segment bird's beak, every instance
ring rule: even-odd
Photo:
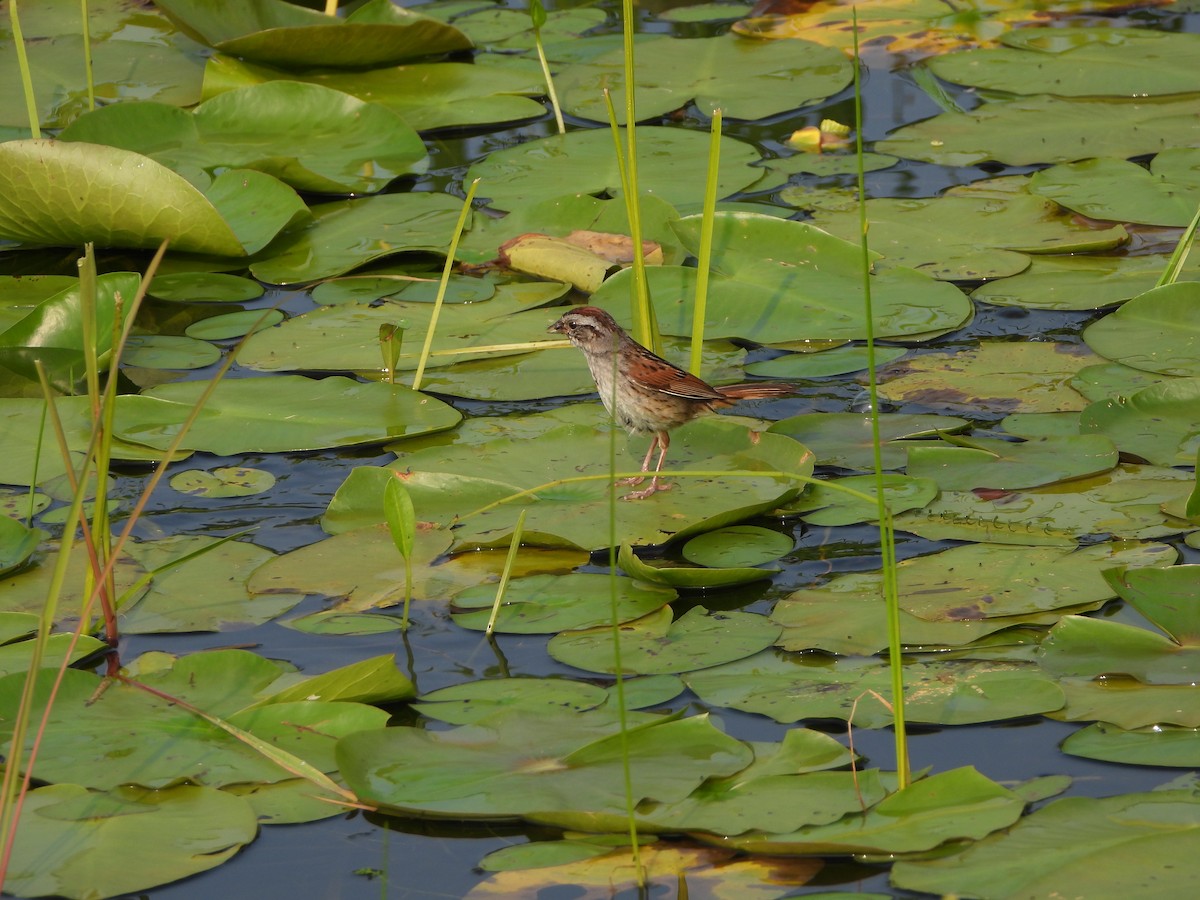
[[[562,318],[556,321],[547,328],[547,332],[565,333],[565,327]]]

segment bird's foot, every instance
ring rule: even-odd
[[[613,481],[615,485],[626,486],[634,486],[640,484],[645,481],[645,475],[639,475],[637,476],[631,476]]]
[[[675,485],[671,483],[660,482],[657,478],[653,478],[649,487],[639,491],[635,491],[625,495],[621,499],[625,501],[630,501],[644,499],[657,492],[663,492],[671,490]]]

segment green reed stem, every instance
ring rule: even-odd
[[[11,0],[9,7],[9,16],[21,79],[32,136],[35,139],[41,139],[40,124],[33,87],[32,79],[23,34],[20,24],[17,0]]]
[[[887,611],[889,662],[891,680],[896,763],[899,787],[904,788],[910,783],[910,768],[906,730],[898,581],[897,577],[894,532],[891,515],[886,505],[881,447],[878,388],[875,353],[874,321],[870,274],[871,263],[866,212],[865,172],[863,158],[863,127],[861,73],[856,10],[852,13],[854,40],[854,96],[858,202],[860,231],[861,269],[865,313],[868,383],[876,491],[881,543],[883,596]]]
[[[545,54],[541,30],[547,19],[545,8],[541,0],[529,0],[529,14],[533,24],[535,47],[547,89],[547,93],[555,117],[558,133],[565,134],[565,126],[561,110],[547,58]]]
[[[1156,288],[1175,283],[1178,279],[1183,269],[1193,244],[1198,225],[1200,225],[1200,207],[1182,234],[1163,272],[1156,283]]]
[[[527,509],[522,509],[519,516],[510,540],[510,544],[504,565],[501,574],[491,612],[485,628],[485,635],[490,637],[493,633],[496,620],[520,549]]]
[[[93,58],[92,54],[88,6],[88,0],[80,0],[81,14],[81,32],[83,44],[85,72],[89,112],[96,109]]]
[[[413,380],[412,390],[419,390],[429,356],[448,285],[449,278],[453,268],[460,238],[471,210],[471,205],[480,179],[476,178],[469,185],[449,247],[428,329]]]
[[[717,193],[722,123],[722,109],[714,109],[711,125],[707,175],[702,215],[696,286],[694,301],[689,371],[698,377],[701,371],[708,288],[710,273],[715,212]]]

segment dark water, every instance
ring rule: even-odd
[[[555,835],[529,827],[433,823],[353,813],[312,824],[264,828],[256,842],[231,861],[204,875],[140,895],[158,900],[208,900],[215,897],[296,898],[459,898],[486,877],[473,868],[482,856],[498,848]],[[478,678],[512,675],[579,674],[551,660],[545,652],[546,637],[500,636],[493,647],[451,623],[445,610],[423,603],[414,607],[414,624],[398,649],[395,634],[372,637],[310,636],[272,624],[225,634],[129,636],[120,647],[125,660],[152,649],[181,654],[212,647],[243,645],[315,673],[390,651],[422,692]],[[323,538],[318,521],[333,493],[354,466],[387,464],[392,455],[359,450],[283,456],[242,457],[237,462],[271,471],[279,480],[271,491],[232,508],[228,501],[179,503],[179,495],[165,491],[152,501],[134,536],[147,538],[176,534],[225,534],[254,526],[253,541],[281,553]],[[1149,789],[1175,778],[1177,770],[1111,765],[1065,756],[1056,746],[1079,727],[1039,718],[990,726],[914,729],[909,741],[913,767],[945,770],[968,764],[1001,783],[1056,773],[1073,776],[1072,795],[1102,796]],[[774,582],[702,597],[707,607],[766,610],[776,599],[820,573],[878,568],[876,535],[869,529],[798,529],[798,547]],[[889,72],[890,59],[872,48],[864,82],[865,140],[881,139],[896,126],[935,115],[940,110],[904,71]],[[491,150],[552,133],[550,116],[536,123],[487,133],[443,133],[430,136],[433,170],[404,189],[460,191],[464,167]],[[981,306],[969,328],[928,344],[930,349],[946,348],[991,335],[1073,341],[1096,313],[1053,313]],[[954,185],[1018,171],[995,166],[952,169],[906,162],[866,177],[870,197],[928,197]],[[768,156],[781,154],[780,137],[825,118],[854,121],[852,94],[847,90],[820,106],[754,123],[728,122],[726,133],[760,146]],[[850,379],[818,382],[798,399],[761,406],[760,413],[780,417],[810,410],[837,411],[859,408],[862,389]],[[796,895],[831,889],[889,892],[886,869],[832,861],[813,884],[794,889]],[[763,717],[714,709],[728,732],[742,739],[778,740],[787,728]],[[893,767],[891,731],[857,730],[854,744],[872,766]],[[1152,24],[1168,30],[1197,30],[1197,17],[1143,11],[1113,24]],[[471,415],[529,411],[549,404],[471,404],[446,398]],[[900,558],[935,549],[934,543],[899,534]],[[708,123],[693,107],[677,125],[707,131]],[[135,494],[141,477],[131,470],[121,481],[118,494]],[[312,307],[306,298],[293,296],[284,306],[293,313]],[[541,897],[578,897],[577,888],[564,886]],[[704,707],[687,693],[674,703],[700,712]],[[199,455],[184,465],[207,469],[218,460]],[[672,896],[675,888],[660,884],[646,896]],[[320,601],[303,602],[292,615],[320,609]],[[680,27],[679,34],[699,36],[699,26]],[[1191,562],[1200,561],[1200,555],[1177,544]],[[268,306],[280,298],[269,293],[260,303]],[[846,739],[841,725],[830,732]]]

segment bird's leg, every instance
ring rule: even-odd
[[[658,461],[650,485],[641,491],[632,492],[624,496],[622,500],[633,500],[644,499],[656,492],[671,490],[675,485],[667,483],[660,483],[659,476],[670,442],[669,433],[661,430],[656,437],[656,442],[660,449]],[[648,471],[649,453],[648,452],[642,471]],[[655,444],[651,444],[652,451]]]
[[[640,471],[644,473],[648,471],[651,457],[654,451],[659,444],[660,436],[656,433],[649,446],[646,454],[641,465]],[[618,485],[636,485],[641,483],[645,480],[644,476],[634,476],[621,479],[613,482]]]

